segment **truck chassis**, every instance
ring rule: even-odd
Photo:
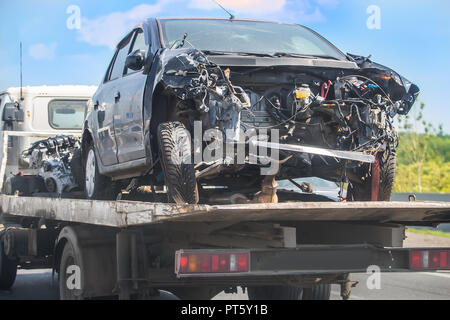
[[[209,299],[224,290],[232,291],[239,286],[251,288],[276,286],[313,288],[319,285],[340,284],[343,299],[349,298],[352,282],[349,275],[356,272],[365,272],[369,266],[377,266],[381,272],[404,272],[425,270],[450,269],[450,249],[402,248],[405,225],[435,225],[450,221],[450,204],[434,202],[298,202],[273,204],[217,205],[183,205],[130,201],[95,201],[44,196],[40,197],[28,197],[0,195],[0,217],[4,228],[0,233],[5,257],[22,268],[52,268],[59,274],[61,299],[108,297],[115,296],[124,299],[157,295],[159,290],[172,291],[180,298],[195,299]],[[241,254],[247,261],[242,272],[199,270],[183,270],[180,261],[181,257],[191,262],[200,257],[226,257],[227,261]],[[70,275],[60,269],[67,270],[68,264],[79,266],[81,276],[80,287],[69,291],[65,286]],[[428,265],[417,264],[417,255],[426,256]],[[431,259],[437,255],[440,259],[437,264]]]

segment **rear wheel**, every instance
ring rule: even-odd
[[[312,288],[307,288],[303,289],[303,300],[330,300],[331,290],[331,285],[329,284],[319,284]]]
[[[159,125],[158,130],[158,139],[161,164],[164,175],[165,181],[168,191],[169,201],[181,204],[196,204],[199,200],[198,190],[194,166],[191,159],[192,154],[190,134],[181,122],[167,122]]]
[[[77,277],[81,277],[81,269],[80,264],[76,256],[75,251],[71,243],[67,242],[64,247],[60,262],[59,275],[59,291],[61,300],[82,300],[80,284],[81,284],[81,279],[77,279]]]
[[[98,167],[96,159],[94,147],[91,144],[87,149],[85,153],[84,164],[84,189],[86,198],[90,200],[110,200],[114,198],[113,191],[111,181],[108,177],[104,176],[99,173]]]
[[[248,287],[248,294],[249,300],[302,300],[303,292],[302,288],[287,286],[266,286],[262,287]]]
[[[6,256],[4,252],[3,243],[4,242],[0,241],[0,290],[9,290],[13,285],[15,281],[17,272],[17,261],[13,260]]]
[[[363,181],[352,181],[352,187],[349,187],[348,199],[355,201],[391,201],[395,181],[396,163],[396,153],[394,149],[390,151],[387,151],[378,155],[377,163],[373,164],[371,167],[371,175]]]

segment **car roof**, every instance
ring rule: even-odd
[[[236,21],[255,22],[259,22],[277,24],[300,26],[300,24],[288,23],[266,20],[255,19],[237,18],[230,19],[230,18],[205,17],[157,17],[153,19],[160,20],[215,20],[232,21]],[[148,19],[146,20],[150,20],[152,19]]]

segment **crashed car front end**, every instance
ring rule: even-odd
[[[390,69],[376,64],[365,58],[353,56],[348,58],[356,67],[346,68],[305,66],[276,64],[266,67],[240,65],[232,67],[220,66],[213,62],[214,58],[195,48],[167,49],[161,53],[163,62],[160,76],[165,94],[175,96],[176,120],[182,120],[194,129],[194,121],[201,121],[203,130],[216,129],[222,132],[225,143],[242,141],[242,129],[257,132],[269,129],[279,130],[279,141],[266,141],[258,146],[279,150],[282,158],[287,159],[278,173],[279,178],[293,178],[309,176],[317,176],[341,182],[343,174],[363,165],[374,162],[377,154],[395,148],[398,138],[393,122],[395,115],[408,113],[417,97],[419,91],[417,87]],[[242,167],[221,161],[220,170],[209,170],[213,174],[201,176],[211,178],[219,176],[221,172],[242,172]]]

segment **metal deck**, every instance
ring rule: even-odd
[[[215,222],[274,221],[323,221],[368,222],[414,224],[427,224],[431,225],[450,222],[450,203],[436,202],[296,202],[273,204],[217,205],[182,205],[127,201],[95,201],[71,199],[36,198],[0,195],[0,213],[17,216],[43,218],[53,220],[121,228],[152,224],[167,221]]]

